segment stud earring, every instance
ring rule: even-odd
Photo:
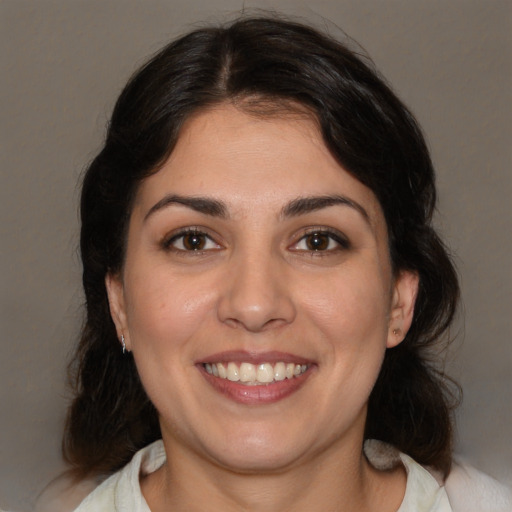
[[[397,336],[402,333],[401,329],[397,328],[396,328],[392,330],[393,334],[393,335]]]
[[[121,337],[122,351],[124,355],[126,352],[126,345],[124,336],[122,333]]]

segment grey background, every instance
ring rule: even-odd
[[[492,0],[366,0],[266,1],[214,0],[160,1],[0,0],[1,36],[1,222],[0,277],[1,281],[0,436],[0,506],[15,510],[29,510],[42,487],[63,468],[59,450],[62,425],[66,407],[65,366],[81,320],[80,268],[77,253],[77,182],[82,169],[99,148],[113,102],[132,71],[163,44],[201,21],[225,20],[244,7],[274,8],[307,19],[339,36],[335,23],[362,45],[423,125],[437,166],[440,203],[437,223],[454,253],[462,280],[465,320],[458,319],[459,336],[447,358],[452,372],[465,388],[465,401],[458,413],[458,452],[478,467],[505,482],[512,483],[512,389],[511,306],[512,300],[511,231],[512,37],[512,2]]]

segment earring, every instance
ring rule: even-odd
[[[392,335],[399,336],[397,335],[401,334],[401,329],[397,328],[396,328],[394,329],[393,329],[392,333],[394,334]]]
[[[127,353],[126,352],[126,345],[124,336],[122,333],[121,337],[122,351],[123,354]]]

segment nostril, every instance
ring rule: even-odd
[[[290,323],[295,319],[295,309],[290,301],[281,300],[277,301],[268,300],[265,305],[260,307],[252,306],[244,306],[240,303],[234,304],[230,304],[226,299],[219,307],[219,319],[231,328],[244,329],[250,332],[258,332],[281,327]]]
[[[256,322],[252,322],[248,320],[242,321],[238,319],[232,318],[226,318],[224,321],[225,324],[232,328],[244,329],[250,332],[262,332],[270,329],[274,329],[279,328],[288,324],[289,322],[283,319],[270,319],[263,323]]]

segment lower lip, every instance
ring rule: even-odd
[[[269,384],[253,385],[245,385],[238,382],[234,382],[227,379],[216,377],[207,373],[205,369],[202,365],[197,365],[206,381],[218,392],[236,402],[247,405],[258,405],[274,403],[286,398],[298,391],[303,385],[312,373],[312,367],[302,374],[291,379],[286,379],[282,381],[275,381]]]

